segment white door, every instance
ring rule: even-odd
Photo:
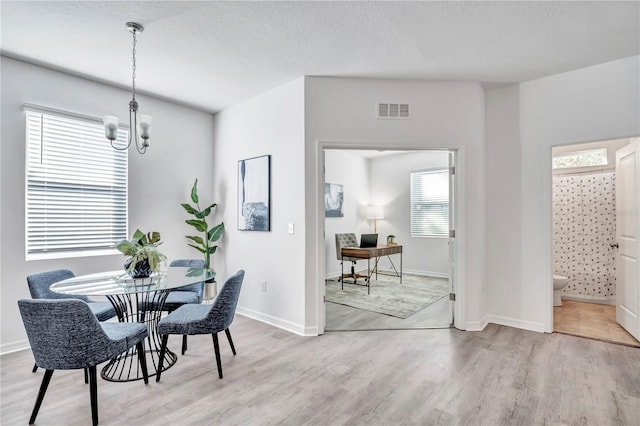
[[[616,152],[616,236],[618,247],[616,266],[616,319],[618,323],[637,339],[640,340],[640,261],[639,257],[640,249],[640,208],[640,162],[639,139],[634,139],[630,144]]]

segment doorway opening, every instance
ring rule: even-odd
[[[453,323],[454,266],[455,192],[456,185],[455,152],[448,150],[400,150],[324,148],[325,217],[324,222],[325,331],[439,328],[450,328]],[[372,234],[377,238],[375,248],[359,247]]]
[[[625,238],[629,230],[623,212],[630,196],[635,198],[636,207],[635,218],[637,222],[637,181],[633,191],[629,191],[629,179],[620,168],[620,153],[637,143],[637,138],[620,139],[552,147],[552,259],[554,300],[553,315],[553,331],[621,344],[640,347],[637,334],[637,315],[639,302],[638,277],[629,276],[629,269],[623,265],[626,254],[620,251],[620,244]],[[627,325],[621,315],[627,309],[633,317]],[[635,235],[637,245],[637,223],[631,233]],[[630,180],[637,179],[637,174]]]

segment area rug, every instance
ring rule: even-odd
[[[450,286],[447,278],[440,278],[414,275],[410,274],[403,274],[403,283],[399,284],[399,278],[379,275],[377,281],[372,277],[370,294],[368,296],[366,285],[349,284],[347,280],[344,285],[344,290],[341,289],[341,283],[335,279],[326,281],[326,300],[331,302],[405,319],[440,299],[448,295]],[[364,279],[358,279],[359,284],[364,284]]]

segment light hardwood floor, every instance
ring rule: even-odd
[[[585,337],[640,347],[640,343],[616,322],[616,307],[612,305],[579,302],[567,300],[563,300],[563,306],[559,307],[554,307],[554,331]]]
[[[451,325],[450,303],[449,298],[445,297],[435,302],[411,316],[404,319],[330,302],[326,302],[326,318],[325,329],[330,331],[363,330],[403,329],[420,328],[447,328]]]
[[[387,425],[413,424],[520,425],[637,425],[640,418],[640,349],[560,334],[543,334],[490,324],[483,332],[463,332],[453,329],[327,333],[319,337],[301,337],[238,315],[232,327],[238,355],[233,357],[223,336],[221,346],[224,380],[217,379],[211,339],[207,336],[190,336],[188,353],[163,375],[161,383],[111,383],[100,380],[98,387],[101,425],[339,425],[346,424]],[[29,350],[1,356],[1,385],[0,422],[4,425],[26,425],[43,373],[31,373],[33,359]],[[88,425],[90,421],[88,386],[84,384],[82,371],[55,371],[37,421],[38,425]],[[179,349],[179,337],[171,336],[169,345]]]

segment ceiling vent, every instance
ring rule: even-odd
[[[387,103],[379,103],[377,107],[377,119],[410,119],[409,104]]]

